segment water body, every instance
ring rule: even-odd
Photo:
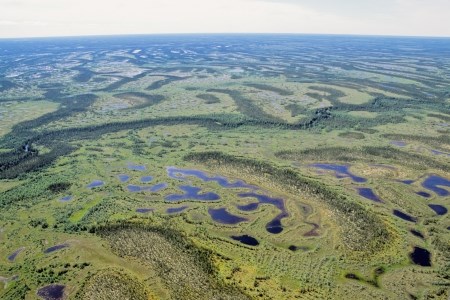
[[[94,188],[99,187],[104,185],[104,182],[100,180],[96,180],[92,181],[88,186],[87,184],[87,188],[91,189]]]
[[[210,181],[216,182],[221,186],[225,188],[246,188],[257,189],[258,187],[247,184],[243,180],[238,180],[234,182],[230,182],[227,178],[219,176],[209,176],[205,173],[199,170],[189,169],[180,169],[173,167],[167,167],[167,172],[169,177],[175,179],[179,179],[183,180],[189,176],[193,176],[205,182],[212,182]]]
[[[299,250],[304,251],[308,251],[309,249],[308,247],[304,246],[298,246],[292,245],[288,247],[288,249],[294,252]]]
[[[151,208],[140,208],[136,209],[136,212],[139,213],[148,213],[153,211],[155,209]]]
[[[288,216],[287,211],[285,207],[284,200],[279,198],[272,198],[265,195],[260,195],[252,192],[250,193],[240,193],[238,196],[242,198],[251,197],[255,198],[259,201],[256,203],[251,203],[247,205],[241,205],[236,207],[242,211],[252,211],[257,209],[260,204],[269,204],[273,205],[281,211],[281,213],[268,223],[266,225],[266,229],[269,233],[276,234],[280,233],[284,230],[281,224],[282,219]]]
[[[450,156],[450,153],[448,153],[436,150],[431,150],[432,154],[437,155],[443,155]]]
[[[130,178],[130,176],[126,174],[119,174],[118,176],[119,180],[123,183],[127,182]]]
[[[156,184],[151,187],[150,186],[150,191],[153,192],[157,192],[168,187],[168,184],[166,183],[158,183],[160,184]]]
[[[145,176],[141,177],[141,182],[143,183],[147,183],[153,180],[153,177],[151,176]]]
[[[383,203],[383,201],[374,193],[372,189],[368,188],[357,188],[359,195],[363,197],[373,201],[376,202]]]
[[[188,185],[183,185],[178,187],[186,193],[182,194],[172,194],[165,197],[166,202],[167,201],[174,202],[186,200],[210,201],[215,201],[220,199],[220,196],[215,193],[211,192],[200,194],[201,188],[196,187]]]
[[[232,236],[230,237],[234,240],[236,240],[244,244],[251,246],[258,246],[259,244],[258,240],[248,235],[243,235],[241,236]]]
[[[447,214],[448,210],[447,208],[441,205],[433,204],[429,204],[428,206],[433,210],[435,211],[437,215],[443,215]]]
[[[56,245],[48,248],[45,250],[44,251],[45,254],[51,253],[68,247],[70,246],[67,244],[59,244],[61,245]]]
[[[136,192],[147,191],[151,191],[151,187],[145,186],[132,185],[128,185],[127,188],[129,192]]]
[[[367,179],[362,177],[357,176],[353,174],[349,171],[349,166],[345,165],[327,164],[323,164],[317,163],[319,164],[313,164],[309,166],[311,166],[320,169],[330,171],[334,171],[336,179],[337,178],[351,178],[354,182],[359,183],[363,183],[367,181]]]
[[[399,181],[405,184],[410,185],[416,181],[414,180],[401,180]]]
[[[441,187],[449,187],[450,189],[450,180],[447,179],[443,177],[441,177],[437,175],[430,175],[422,184],[423,187],[428,189],[436,193],[436,194],[440,196],[445,197],[450,195],[450,192],[446,189]]]
[[[52,284],[41,288],[37,291],[37,295],[42,298],[46,300],[60,300],[64,299],[64,291],[65,287],[64,285],[56,284]]]
[[[166,211],[166,213],[170,214],[175,213],[179,213],[187,209],[189,207],[187,206],[184,206],[180,207],[168,208]]]
[[[15,251],[10,255],[8,256],[8,260],[11,262],[13,262],[20,253],[25,250],[25,247],[22,247],[20,248]]]
[[[410,231],[414,236],[424,239],[424,235],[420,232],[416,230],[412,229]]]
[[[71,195],[60,198],[60,201],[63,202],[67,202],[72,200],[73,198],[73,196],[69,196]]]
[[[431,196],[432,195],[428,193],[423,191],[418,191],[420,192],[416,192],[416,194],[425,198],[430,198]]]
[[[208,212],[212,219],[217,222],[223,224],[234,225],[243,222],[248,221],[248,219],[234,215],[230,213],[225,209],[227,208],[220,208],[216,209],[210,208]]]
[[[142,165],[136,165],[130,164],[126,167],[130,170],[137,171],[146,171],[146,166]]]
[[[410,256],[411,259],[414,264],[427,267],[431,267],[431,255],[429,251],[425,249],[418,247],[414,247],[414,249]]]
[[[400,147],[404,147],[407,146],[407,143],[403,141],[391,141],[390,143],[393,145]]]
[[[406,221],[413,222],[415,223],[418,220],[414,217],[409,215],[398,210],[393,210],[393,214],[398,217]]]

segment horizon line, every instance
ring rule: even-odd
[[[91,38],[98,37],[102,38],[113,37],[140,36],[187,36],[191,35],[200,36],[229,35],[227,36],[238,35],[268,35],[289,36],[287,35],[296,36],[337,36],[360,37],[375,37],[398,38],[420,38],[443,39],[450,39],[450,36],[418,35],[408,35],[386,34],[372,34],[350,33],[306,33],[300,32],[296,33],[284,32],[277,32],[273,33],[269,32],[182,32],[176,33],[169,32],[167,33],[131,33],[109,34],[102,34],[60,35],[38,36],[29,36],[7,37],[0,37],[0,40],[18,40],[49,39],[53,38],[57,39],[72,38]]]

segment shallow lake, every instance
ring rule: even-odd
[[[248,221],[248,219],[234,215],[230,213],[225,209],[227,208],[221,208],[215,209],[211,208],[207,210],[212,219],[217,222],[223,224],[234,225],[243,222]]]
[[[231,182],[227,178],[220,176],[208,176],[206,173],[199,170],[191,169],[181,169],[173,167],[167,167],[167,172],[169,177],[175,179],[186,179],[187,176],[192,176],[197,178],[205,182],[217,182],[221,186],[227,188],[248,188],[255,189],[258,187],[247,184],[243,181],[239,180]]]
[[[449,187],[450,189],[450,180],[447,179],[443,177],[441,177],[437,175],[431,175],[427,178],[426,178],[422,184],[422,186],[434,192],[438,195],[443,197],[448,196],[450,195],[450,192],[446,189],[441,187]]]
[[[188,185],[183,185],[178,187],[186,193],[182,194],[172,194],[165,197],[166,202],[167,201],[174,202],[186,200],[211,201],[215,201],[220,199],[220,196],[218,194],[211,192],[204,193],[200,194],[201,188],[196,187]]]
[[[349,166],[345,165],[328,164],[316,163],[316,164],[309,165],[311,166],[320,169],[330,171],[334,171],[336,179],[337,178],[347,178],[347,177],[351,178],[354,182],[361,183],[365,182],[368,180],[366,178],[360,177],[353,174],[349,171]]]

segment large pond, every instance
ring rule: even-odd
[[[410,256],[411,259],[414,264],[427,267],[431,266],[431,255],[429,251],[425,249],[418,247],[414,247],[414,249]]]
[[[336,179],[337,178],[351,178],[354,182],[359,183],[363,183],[367,181],[367,179],[362,177],[357,176],[353,174],[349,171],[349,166],[345,165],[327,164],[320,163],[316,163],[316,164],[309,165],[311,166],[320,169],[330,171],[334,171]]]
[[[226,178],[221,176],[208,176],[206,173],[199,170],[191,169],[181,169],[174,167],[167,167],[167,172],[169,177],[175,179],[179,179],[183,180],[187,178],[185,177],[191,176],[195,177],[205,182],[217,182],[221,186],[225,188],[248,188],[255,189],[258,187],[247,184],[243,181],[239,180],[231,182]]]
[[[284,200],[279,198],[274,198],[264,195],[257,194],[252,192],[248,193],[240,193],[238,197],[245,198],[249,197],[256,198],[258,202],[245,205],[238,205],[237,208],[242,211],[252,211],[257,209],[260,204],[269,204],[273,205],[281,211],[281,213],[268,223],[266,225],[266,230],[270,233],[275,234],[282,233],[283,229],[281,222],[282,219],[288,216],[287,211],[285,207]]]
[[[422,186],[434,192],[438,195],[443,197],[448,196],[450,195],[450,192],[446,189],[441,187],[449,187],[450,189],[450,180],[446,179],[446,178],[435,175],[431,175],[426,178],[422,184]]]
[[[201,189],[201,188],[196,187],[188,185],[183,185],[178,187],[183,191],[184,191],[184,194],[171,194],[165,197],[165,200],[170,202],[174,202],[187,200],[208,201],[216,201],[220,199],[220,196],[214,192],[200,193]]]
[[[243,222],[248,221],[248,219],[238,216],[232,214],[227,211],[226,208],[220,208],[216,209],[210,208],[208,212],[212,219],[217,222],[223,224],[234,225]]]
[[[64,299],[64,292],[65,286],[60,284],[52,284],[38,289],[37,294],[40,297],[46,300],[60,300]]]

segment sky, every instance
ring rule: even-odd
[[[427,36],[443,36],[450,37],[450,0],[0,0],[0,38],[89,35],[135,34],[190,33],[293,33],[338,34],[390,35]]]

